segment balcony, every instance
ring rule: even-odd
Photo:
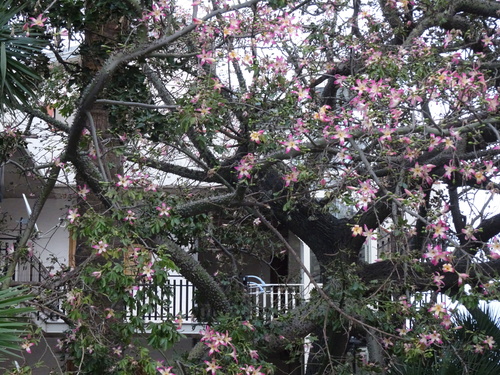
[[[163,302],[159,303],[151,302],[145,297],[137,301],[137,308],[131,309],[128,313],[129,317],[136,316],[141,306],[148,305],[147,313],[142,316],[146,323],[159,323],[169,319],[181,318],[183,323],[179,333],[188,334],[198,334],[203,328],[203,322],[198,322],[194,317],[193,311],[197,308],[194,285],[180,275],[170,275],[168,281],[171,290],[164,294],[162,290],[155,292]],[[256,276],[247,276],[245,282],[247,292],[253,305],[255,316],[269,320],[273,319],[281,314],[293,309],[308,299],[307,289],[301,284],[268,284]],[[27,254],[16,268],[13,279],[16,283],[36,285],[42,283],[50,277],[50,272],[35,255]],[[64,313],[62,300],[54,300],[50,309],[54,313],[36,313],[35,321],[46,333],[59,333],[65,331],[68,327],[57,312]],[[15,239],[1,239],[0,254],[0,265],[5,271],[10,263],[11,256],[16,245]],[[134,292],[134,296],[139,297],[138,291],[149,285],[143,284]],[[61,290],[59,296],[65,295],[65,290]]]
[[[195,298],[195,289],[193,285],[183,277],[179,275],[169,276],[169,283],[171,290],[169,295],[162,299],[166,303],[162,304],[154,304],[143,318],[148,322],[158,323],[173,317],[182,318],[183,323],[179,333],[188,334],[197,334],[203,329],[204,323],[196,320],[193,315],[193,311],[197,308]],[[275,318],[278,314],[282,314],[291,310],[308,299],[307,290],[302,284],[267,284],[259,278],[257,281],[254,277],[248,277],[246,288],[254,307],[255,316],[269,320]],[[142,305],[150,303],[146,297],[144,300],[137,302]],[[137,315],[137,310],[130,311],[131,316]],[[157,294],[161,296],[160,290]],[[251,278],[256,281],[250,281]]]

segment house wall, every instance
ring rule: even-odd
[[[36,238],[32,241],[34,245],[34,253],[38,258],[47,268],[51,267],[55,271],[59,270],[63,264],[68,266],[69,233],[66,228],[65,221],[70,200],[62,195],[55,198],[50,198],[47,202],[37,222],[39,233]],[[5,199],[0,202],[0,215],[5,215],[5,222],[1,229],[2,234],[7,235],[18,236],[25,225],[29,216],[24,201],[22,197],[18,198],[9,198]],[[35,203],[35,199],[27,199],[32,208]]]

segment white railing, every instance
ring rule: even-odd
[[[150,307],[148,313],[144,315],[144,319],[148,322],[161,322],[166,319],[181,318],[183,322],[183,326],[202,326],[193,316],[193,310],[197,307],[195,301],[194,294],[195,292],[194,285],[181,276],[169,276],[170,293],[163,295],[160,289],[156,294],[162,302],[158,303],[150,302],[147,297],[137,303],[144,304],[154,303]],[[246,288],[256,315],[266,319],[272,319],[278,315],[289,311],[295,308],[308,299],[305,293],[306,290],[302,284],[271,284],[248,282]],[[138,315],[138,309],[134,309],[130,311],[130,316]]]
[[[257,315],[264,318],[271,319],[277,315],[287,312],[295,308],[306,300],[304,293],[304,286],[301,284],[257,284],[250,283],[247,287],[248,292],[251,297]]]
[[[196,322],[192,314],[195,307],[194,288],[193,284],[180,275],[172,275],[168,277],[169,288],[157,289],[155,294],[158,299],[158,303],[153,302],[146,296],[143,300],[137,301],[138,305],[152,304],[148,311],[143,317],[147,322],[161,322],[167,319],[172,319],[172,317],[178,317],[182,319],[185,324],[192,324]],[[138,314],[138,309],[132,309],[129,315],[134,316]],[[139,290],[150,286],[144,285],[140,285]],[[137,290],[134,294],[137,298]]]
[[[180,275],[170,275],[168,279],[169,288],[158,288],[155,292],[155,300],[148,298],[146,292],[141,299],[139,291],[152,287],[146,284],[140,285],[138,290],[134,291],[134,295],[137,299],[136,308],[128,309],[127,316],[132,317],[141,314],[143,319],[149,323],[159,323],[164,321],[177,319],[182,321],[181,333],[188,334],[198,333],[203,328],[204,324],[195,320],[193,312],[197,307],[195,300],[195,289],[193,284]],[[267,284],[263,282],[248,282],[246,288],[256,316],[266,319],[273,319],[279,315],[292,310],[308,299],[308,293],[309,288],[305,288],[303,284]],[[49,332],[48,324],[61,325],[62,321],[59,317],[45,316],[37,316],[40,325]],[[147,312],[143,313],[141,307],[147,306]]]

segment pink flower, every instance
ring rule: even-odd
[[[152,10],[149,14],[148,12],[148,16],[153,17],[154,21],[160,21],[161,17],[165,17],[165,13],[163,13],[162,8],[155,4],[152,5]]]
[[[85,185],[82,187],[79,186],[78,194],[82,199],[86,200],[86,195],[91,192],[90,191],[87,186],[88,185]]]
[[[127,291],[132,297],[134,294],[134,292],[139,290],[139,286],[130,286],[132,287],[128,287],[124,290]]]
[[[115,355],[119,357],[122,355],[123,351],[121,347],[122,346],[118,346],[113,348],[112,349],[112,353]]]
[[[435,303],[428,311],[433,313],[434,317],[439,318],[445,314],[447,313],[446,307],[441,303]]]
[[[173,322],[177,324],[177,330],[178,330],[182,329],[183,321],[182,315],[180,314],[179,313],[176,317],[175,321]]]
[[[499,239],[495,237],[493,240],[493,243],[488,244],[488,245],[490,252],[490,257],[493,259],[499,259],[500,257],[500,243]]]
[[[353,238],[354,237],[355,237],[362,234],[363,232],[363,228],[357,224],[351,228]]]
[[[255,328],[249,321],[245,321],[241,323],[252,331],[256,330],[255,329]]]
[[[218,366],[215,361],[216,360],[212,360],[211,362],[204,360],[206,361],[204,361],[207,366],[205,370],[207,373],[211,371],[211,375],[214,375],[218,372],[216,371],[222,367],[220,366]]]
[[[433,179],[429,176],[429,172],[434,168],[435,168],[435,165],[431,164],[420,166],[418,162],[416,162],[413,168],[410,168],[410,172],[412,172],[414,178],[420,178],[424,180],[429,184],[433,183]]]
[[[441,335],[435,331],[434,332],[426,336],[426,337],[429,341],[428,342],[429,346],[431,344],[437,343],[435,344],[443,344],[443,342],[441,339]]]
[[[430,344],[428,340],[426,335],[422,334],[420,334],[420,340],[419,338],[418,342],[422,347],[426,347],[430,346]]]
[[[166,217],[170,216],[169,210],[170,212],[171,208],[172,207],[167,206],[163,201],[161,204],[161,206],[156,207],[156,210],[159,211],[159,216],[166,216]]]
[[[303,119],[299,118],[298,118],[294,127],[294,132],[295,130],[296,135],[305,134],[303,133],[308,133],[309,131],[304,123]]]
[[[102,241],[99,241],[97,245],[93,245],[92,248],[96,249],[97,251],[98,249],[97,254],[102,254],[106,252],[109,245],[106,243]]]
[[[309,94],[310,89],[309,88],[305,89],[300,86],[297,86],[297,90],[296,91],[292,91],[292,93],[294,93],[298,95],[298,100],[299,102],[303,100],[308,98],[311,99],[311,97]]]
[[[258,144],[260,144],[262,139],[262,136],[264,132],[264,130],[260,130],[258,131],[254,131],[250,133],[250,141],[252,141]]]
[[[129,185],[133,184],[132,183],[132,181],[128,178],[130,177],[119,175],[121,174],[117,174],[118,180],[118,181],[116,184],[116,186],[121,186],[125,189],[127,189]]]
[[[442,286],[446,285],[445,284],[443,280],[444,278],[444,276],[443,276],[437,272],[436,272],[434,276],[433,277],[433,281],[436,285],[438,288],[438,290],[440,290]]]
[[[474,351],[475,353],[479,353],[479,354],[484,352],[484,347],[479,344],[474,344],[473,347],[474,347]]]
[[[331,107],[327,105],[325,105],[321,107],[318,112],[313,115],[313,118],[320,121],[324,122],[328,122],[331,121],[331,118],[327,116],[327,111],[332,108]]]
[[[430,134],[430,139],[428,151],[430,152],[442,142],[442,138],[433,134]]]
[[[205,344],[209,349],[209,356],[211,356],[215,353],[220,353],[219,346],[220,344],[216,342],[209,342]]]
[[[490,348],[488,349],[493,349],[493,347],[495,343],[494,339],[492,338],[494,337],[488,336],[487,336],[485,340],[482,342],[485,344]]]
[[[208,51],[202,50],[202,53],[196,56],[200,59],[200,65],[202,66],[205,64],[212,64],[216,61],[215,58],[212,57],[212,51]]]
[[[445,239],[447,238],[447,234],[446,232],[449,228],[445,222],[441,220],[438,220],[440,221],[436,224],[432,224],[431,226],[434,231],[433,237],[431,238],[440,238]]]
[[[301,141],[299,140],[294,140],[292,135],[290,134],[288,137],[288,141],[282,141],[279,143],[286,146],[286,153],[289,153],[291,149],[293,149],[297,151],[300,151],[300,149],[298,145]]]
[[[450,328],[452,325],[452,321],[450,315],[449,316],[448,314],[443,316],[441,321],[440,324],[441,325],[446,329],[450,329]]]
[[[263,366],[259,366],[258,369],[251,365],[245,365],[245,367],[240,367],[240,370],[243,370],[245,375],[264,375],[266,374],[260,371],[262,367]]]
[[[464,273],[458,273],[458,285],[460,285],[464,282],[462,281],[466,279],[470,276],[468,274]]]
[[[491,160],[489,161],[484,161],[485,168],[485,172],[488,173],[494,173],[498,171],[498,169],[494,166],[492,161]]]
[[[449,166],[445,164],[444,166],[445,172],[444,177],[445,177],[451,180],[452,179],[452,175],[456,170],[457,172],[457,168],[451,164]]]
[[[26,352],[31,354],[31,346],[32,346],[36,345],[32,342],[28,341],[24,341],[22,345],[21,346],[22,349],[25,350],[26,350]]]
[[[238,175],[238,179],[247,178],[251,178],[251,176],[250,171],[253,169],[255,161],[254,156],[253,154],[248,154],[242,158],[239,163],[235,168],[239,173]]]
[[[369,229],[365,223],[364,228],[364,230],[362,234],[362,236],[367,237],[367,239],[376,239],[374,235],[374,229]]]
[[[378,189],[372,186],[372,180],[360,181],[358,179],[359,185],[360,187],[358,191],[361,195],[365,195],[373,197],[375,197],[375,195],[378,191]]]
[[[384,338],[381,340],[382,344],[386,349],[392,346],[394,346],[394,344],[390,338]]]
[[[476,183],[479,185],[486,181],[486,177],[483,172],[484,171],[478,170],[474,172],[474,176],[476,179]]]
[[[487,103],[488,101],[488,106],[487,110],[491,112],[495,112],[496,111],[499,104],[499,96],[497,95],[493,96],[495,97],[490,97],[486,98]]]
[[[47,19],[46,17],[43,17],[43,14],[39,14],[36,19],[32,17],[28,18],[33,22],[29,25],[32,27],[34,26],[43,27],[45,26],[44,23]]]
[[[124,219],[124,221],[128,221],[131,224],[133,224],[136,219],[135,213],[131,210],[129,210],[128,209],[127,214]]]
[[[389,108],[394,108],[399,104],[402,99],[403,90],[401,89],[397,90],[393,88],[391,88],[389,96],[390,99],[389,104]]]
[[[155,369],[159,372],[160,375],[176,375],[170,370],[173,368],[172,366],[170,367],[159,366]]]
[[[353,90],[357,90],[358,91],[358,95],[361,95],[368,90],[368,84],[367,86],[368,81],[366,79],[360,80],[362,79],[356,79],[356,86],[352,87]]]
[[[202,107],[195,110],[201,113],[200,114],[203,116],[207,116],[206,115],[210,114],[211,107],[206,107],[204,103],[203,103]]]
[[[283,178],[285,181],[285,186],[288,187],[292,182],[296,182],[298,181],[299,173],[295,167],[292,167],[292,172],[284,176]]]
[[[482,41],[484,46],[486,47],[493,44],[493,39],[489,36],[485,34],[481,40]]]
[[[396,329],[396,330],[400,336],[406,336],[411,330],[412,329],[408,329],[404,327],[399,329]]]
[[[474,233],[477,231],[472,226],[468,225],[466,227],[461,230],[461,232],[465,235],[465,239],[468,240],[472,240],[476,241],[477,239],[474,235]]]
[[[78,214],[78,209],[72,210],[71,208],[68,212],[67,218],[70,222],[72,225],[79,216],[80,218],[80,214]]]
[[[453,267],[450,263],[447,263],[442,266],[443,273],[444,272],[454,272],[454,268]]]
[[[392,129],[388,126],[384,128],[379,131],[383,134],[379,137],[379,141],[384,142],[385,140],[392,141],[392,134],[394,131],[394,129]]]
[[[147,280],[152,280],[155,270],[152,269],[152,262],[147,263],[149,264],[143,266],[142,272],[141,275],[146,277]]]
[[[239,179],[244,178],[251,178],[251,176],[250,171],[252,170],[253,166],[249,164],[243,163],[240,162],[240,164],[234,168],[239,172],[238,177]]]
[[[338,139],[341,146],[344,146],[346,137],[347,138],[351,138],[352,136],[353,135],[349,134],[347,130],[339,127],[340,126],[335,126],[336,133],[331,137],[334,139]]]

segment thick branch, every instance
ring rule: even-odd
[[[154,245],[155,249],[159,244],[166,252],[179,269],[180,273],[195,286],[198,291],[210,305],[214,309],[219,313],[226,313],[230,311],[231,305],[224,292],[210,274],[202,267],[200,263],[196,260],[187,252],[174,242],[166,238],[156,238]]]
[[[212,183],[221,182],[214,176],[209,177],[208,173],[202,170],[186,167],[170,163],[160,161],[131,154],[126,154],[126,157],[131,161],[136,162],[142,165],[153,168],[166,173],[170,173],[181,177],[196,181]]]
[[[443,273],[444,278],[443,280],[444,284],[439,288],[431,281],[436,272],[442,273],[442,264],[433,265],[433,264],[426,262],[419,263],[419,270],[412,269],[406,272],[406,285],[411,285],[414,292],[431,290],[444,292],[449,291],[453,293],[458,291],[459,285],[459,277],[458,273],[465,273],[469,276],[465,281],[470,284],[484,283],[492,279],[497,278],[500,271],[500,259],[481,263],[471,263],[470,258],[465,257],[455,262],[454,267],[457,272],[449,272]],[[368,285],[371,285],[373,290],[377,289],[382,285],[392,281],[401,286],[401,275],[405,274],[405,269],[406,265],[403,263],[395,263],[389,259],[381,262],[363,265],[358,272],[359,277]]]
[[[175,208],[176,213],[184,217],[192,217],[204,213],[226,209],[229,207],[237,206],[241,204],[245,191],[245,187],[239,186],[234,193],[211,197],[182,205]]]
[[[457,2],[457,11],[476,15],[486,17],[496,18],[500,18],[500,3],[496,1],[486,0],[462,0]]]

